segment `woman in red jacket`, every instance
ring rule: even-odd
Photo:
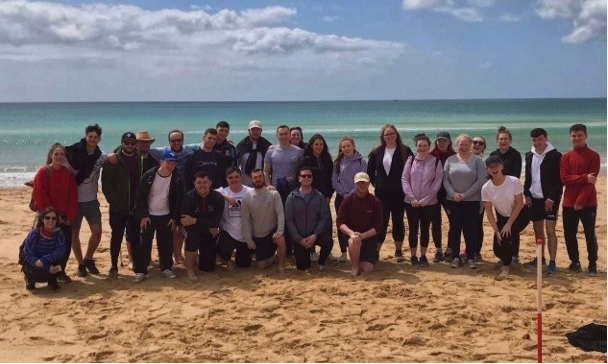
[[[72,234],[70,222],[76,217],[77,211],[77,189],[75,177],[64,165],[66,151],[63,145],[57,143],[52,145],[47,157],[47,163],[38,170],[35,176],[33,194],[36,209],[39,213],[49,207],[53,207],[58,213],[60,218],[57,226],[61,229],[65,238],[66,247],[63,257],[59,260],[62,270],[57,277],[57,281],[61,283],[68,283],[72,280],[64,273],[71,249],[71,240]]]

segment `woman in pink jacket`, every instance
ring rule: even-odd
[[[408,158],[405,164],[402,176],[402,186],[405,196],[405,206],[409,229],[408,239],[411,253],[411,263],[415,266],[428,267],[429,263],[426,257],[426,252],[429,242],[429,229],[432,218],[437,215],[436,210],[440,208],[437,195],[443,181],[443,167],[440,161],[433,156],[429,154],[430,146],[430,139],[424,134],[419,134],[414,138],[417,156]],[[420,235],[421,257],[417,258],[418,233],[420,229]]]

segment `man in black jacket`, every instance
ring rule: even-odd
[[[532,149],[525,154],[525,178],[524,189],[525,201],[530,218],[533,222],[535,238],[543,240],[543,254],[542,263],[545,264],[544,250],[546,230],[550,261],[546,271],[550,274],[556,274],[556,268],[555,262],[557,247],[556,224],[558,209],[563,192],[562,183],[560,179],[560,162],[562,155],[548,142],[546,130],[540,128],[534,128],[530,134]],[[537,266],[537,258],[524,265],[533,268]]]
[[[225,173],[228,167],[225,157],[220,151],[214,149],[217,139],[217,130],[209,127],[204,133],[201,147],[193,152],[191,156],[189,156],[185,173],[185,181],[187,190],[190,190],[195,176],[198,171],[204,171],[208,173],[214,184],[210,187],[214,189],[227,186],[225,178]]]
[[[216,124],[217,140],[214,149],[220,151],[225,158],[228,165],[228,167],[237,167],[237,157],[236,148],[232,142],[227,139],[230,132],[230,125],[225,121],[220,121]]]
[[[248,129],[249,136],[246,137],[237,144],[236,148],[238,165],[243,173],[243,184],[252,188],[253,186],[250,175],[254,169],[262,169],[265,155],[271,145],[269,141],[261,136],[262,132],[262,125],[260,121],[256,120],[252,120],[249,124]]]
[[[163,276],[167,278],[177,278],[172,269],[173,261],[172,257],[173,251],[172,234],[180,215],[180,209],[183,192],[182,180],[176,170],[177,160],[175,153],[166,149],[161,156],[160,166],[149,170],[143,175],[137,191],[137,202],[135,212],[140,222],[141,236],[141,241],[136,255],[135,274],[134,282],[140,282],[146,278],[147,268],[149,264],[153,238],[156,231],[160,267]]]
[[[184,197],[181,209],[181,223],[184,227],[187,234],[185,243],[186,265],[188,277],[193,280],[197,279],[194,269],[194,265],[198,251],[199,265],[199,270],[207,272],[211,272],[215,269],[217,252],[216,243],[216,238],[219,233],[220,222],[224,209],[224,198],[222,194],[211,188],[213,182],[206,171],[198,171],[195,176],[194,185],[194,189],[188,191]]]

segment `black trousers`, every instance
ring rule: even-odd
[[[333,247],[333,240],[330,232],[324,232],[317,237],[314,245],[319,246],[321,249],[318,261],[318,265],[324,265]],[[297,270],[305,270],[311,267],[310,253],[310,249],[305,248],[298,242],[294,242],[294,253],[296,264]]]
[[[339,227],[337,227],[337,234],[340,247],[341,253],[345,253],[347,252],[348,244],[348,237],[342,233],[339,229]],[[344,198],[344,197],[336,193],[336,196],[334,200],[334,204],[336,215],[337,216],[340,207]]]
[[[478,255],[480,255],[483,244],[484,233],[483,226],[483,222],[485,213],[481,212],[478,216],[477,227],[477,246],[474,252]],[[519,238],[518,241],[518,247],[517,252],[519,249]]]
[[[214,271],[216,266],[217,246],[217,239],[219,235],[214,238],[209,231],[201,231],[199,227],[192,225],[192,226],[184,227],[187,233],[186,242],[186,252],[198,252],[199,256],[199,270],[206,272],[210,272]]]
[[[460,242],[461,234],[464,235],[467,255],[467,259],[474,259],[475,253],[475,249],[477,245],[477,217],[479,213],[480,205],[480,201],[464,201],[458,202],[451,200],[447,200],[446,204],[449,221],[448,244],[452,251],[453,257],[458,257],[460,250]]]
[[[226,231],[221,230],[219,234],[217,245],[217,253],[222,259],[226,261],[231,259],[232,253],[236,248],[235,261],[235,265],[240,268],[246,268],[251,266],[253,250],[249,250],[247,243],[236,240]]]
[[[440,205],[439,203],[432,205],[415,208],[410,204],[406,203],[405,207],[409,228],[408,236],[409,248],[416,248],[418,244],[418,234],[420,230],[420,247],[427,248],[429,244],[429,232],[431,221],[437,215],[436,211],[440,211]]]
[[[25,263],[22,268],[23,273],[27,277],[28,281],[31,281],[39,283],[50,283],[55,282],[56,284],[58,273],[52,275],[48,270],[44,269],[39,269],[27,263]],[[51,265],[60,265],[60,262],[55,262]]]
[[[62,223],[57,225],[61,230],[64,235],[66,245],[64,254],[61,258],[57,263],[62,267],[62,271],[64,272],[72,250],[72,226]]]
[[[529,222],[526,214],[522,210],[514,222],[511,228],[511,232],[510,236],[502,237],[499,244],[496,234],[493,234],[493,249],[495,254],[502,262],[504,266],[509,266],[512,262],[512,257],[517,256],[515,253],[515,241],[519,242],[520,233],[525,229]],[[495,213],[499,230],[500,231],[508,221],[509,217],[502,216],[496,211]]]
[[[139,227],[139,223],[133,215],[128,215],[110,211],[109,223],[111,228],[110,250],[112,267],[117,267],[122,241],[126,230],[126,236],[132,247],[132,253],[134,254],[133,261],[136,261],[137,250],[140,242]]]
[[[392,216],[392,236],[394,241],[403,241],[405,236],[405,227],[404,223],[405,207],[405,202],[399,198],[380,198],[383,210],[383,231],[377,235],[378,239],[378,243],[382,244],[386,237],[389,220]]]
[[[438,250],[442,249],[442,222],[441,205],[447,214],[447,210],[445,205],[445,201],[442,202],[439,202],[437,209],[434,212],[431,223],[431,231],[434,244],[435,248]]]
[[[579,256],[577,234],[579,220],[582,224],[586,241],[588,254],[588,259],[590,264],[595,264],[598,258],[598,246],[595,231],[595,227],[597,207],[590,207],[575,211],[573,207],[563,207],[563,222],[564,236],[568,254],[570,260],[575,263],[580,262]]]
[[[173,239],[172,232],[168,224],[170,220],[170,214],[163,216],[150,216],[151,222],[145,229],[141,231],[140,242],[137,248],[137,252],[135,255],[135,273],[140,273],[147,274],[147,268],[150,263],[150,259],[154,234],[156,233],[157,246],[159,257],[159,262],[161,271],[171,269],[173,264]]]

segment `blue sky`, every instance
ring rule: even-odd
[[[195,1],[173,0],[48,1],[2,0],[0,8],[0,102],[27,101],[191,101],[393,99],[523,98],[535,97],[606,97],[606,0],[413,0],[391,1]]]

